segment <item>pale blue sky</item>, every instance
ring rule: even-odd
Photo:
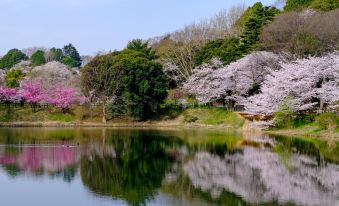
[[[151,37],[158,36],[179,29],[185,25],[213,15],[222,9],[228,8],[233,5],[245,2],[246,5],[251,5],[259,0],[0,0],[0,55],[2,55],[12,48],[17,48],[21,49],[34,46],[57,47],[61,47],[70,42],[74,44],[82,55],[92,54],[98,51],[120,49],[124,47],[128,41],[134,38],[138,38],[147,39]],[[272,4],[275,0],[260,0],[263,4],[268,5]]]

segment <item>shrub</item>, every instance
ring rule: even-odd
[[[5,78],[6,84],[6,86],[12,88],[19,87],[20,85],[20,80],[24,78],[26,75],[27,74],[23,73],[21,69],[12,69],[8,71]]]
[[[280,128],[290,128],[293,126],[294,116],[294,112],[291,105],[290,104],[289,98],[288,98],[282,102],[279,106],[278,110],[274,114],[274,123],[275,127]]]
[[[302,114],[304,115],[299,115],[294,119],[293,124],[293,125],[295,128],[303,126],[314,122],[316,117],[316,114]]]
[[[339,116],[335,113],[323,113],[316,118],[316,122],[318,126],[322,129],[326,129],[333,130],[337,128],[339,123]]]
[[[301,32],[297,34],[295,38],[292,39],[291,45],[289,49],[290,49],[290,52],[298,57],[301,57],[310,56],[308,55],[315,56],[320,54],[322,50],[321,47],[321,43],[317,38],[315,35],[305,32]]]
[[[199,118],[195,116],[191,115],[187,115],[184,117],[184,121],[188,123],[192,123],[196,122]]]

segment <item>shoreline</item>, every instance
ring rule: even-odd
[[[286,136],[293,137],[312,138],[316,138],[324,140],[331,140],[338,141],[339,143],[339,133],[337,132],[325,131],[319,132],[321,133],[310,134],[306,132],[302,132],[298,130],[293,130],[293,129],[291,130],[265,130],[261,131],[265,134],[272,135]]]
[[[188,129],[207,129],[224,130],[229,129],[241,131],[246,132],[260,132],[264,134],[273,135],[289,136],[293,137],[313,138],[317,138],[325,140],[332,140],[339,141],[339,132],[323,131],[319,133],[311,134],[306,132],[294,129],[284,130],[258,130],[239,128],[235,128],[230,126],[224,125],[212,125],[198,124],[180,123],[176,121],[157,121],[135,122],[106,123],[90,122],[61,122],[57,121],[39,122],[35,122],[19,121],[17,122],[0,122],[0,128],[17,128],[34,127],[41,128],[45,127],[64,128],[154,128],[152,129],[161,128],[165,128]]]
[[[235,128],[230,126],[224,125],[214,125],[196,124],[180,123],[169,121],[155,121],[137,122],[115,123],[109,123],[87,122],[60,122],[56,121],[40,122],[29,122],[23,121],[21,122],[0,122],[0,128],[9,128],[32,127],[39,127],[74,128],[79,128],[84,127],[84,128],[88,127],[99,128],[183,128],[188,129],[192,128],[219,129],[229,129],[238,130],[242,128]]]

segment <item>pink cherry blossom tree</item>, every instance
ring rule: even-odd
[[[46,98],[45,92],[43,90],[40,81],[26,79],[21,82],[21,88],[22,96],[25,101],[30,104],[34,113],[36,110],[36,106]]]
[[[78,94],[75,88],[71,87],[67,87],[62,85],[58,85],[50,91],[48,95],[48,99],[47,99],[50,104],[56,107],[61,109],[63,113],[66,113],[74,103],[76,103],[78,98]]]
[[[11,104],[19,102],[21,99],[21,98],[20,94],[16,88],[14,88],[0,87],[0,103],[5,104],[7,108],[7,113],[9,114],[11,111]]]

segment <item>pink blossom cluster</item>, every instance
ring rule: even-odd
[[[0,87],[0,103],[8,103],[17,102],[20,98],[20,96],[17,89],[4,87]]]
[[[68,109],[74,104],[80,101],[84,101],[84,98],[79,96],[79,94],[75,88],[66,86],[60,84],[53,87],[47,88],[43,88],[41,82],[38,80],[24,79],[21,83],[20,88],[14,88],[0,87],[0,103],[14,103],[22,100],[34,106],[38,104],[44,103],[50,104],[54,106],[63,110],[64,111]]]

